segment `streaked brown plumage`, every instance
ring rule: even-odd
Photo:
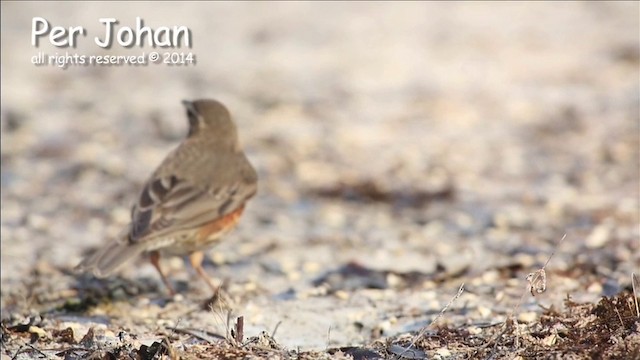
[[[168,155],[148,180],[131,211],[131,223],[117,239],[108,243],[94,254],[84,260],[75,268],[79,271],[89,271],[98,277],[106,277],[143,253],[148,253],[152,264],[156,267],[169,291],[173,294],[173,289],[159,264],[160,255],[190,255],[191,263],[198,273],[215,292],[214,286],[202,268],[203,250],[217,242],[237,224],[247,202],[257,191],[257,174],[240,147],[236,128],[226,107],[216,100],[198,100],[193,102],[183,101],[189,121],[189,133],[186,139]]]

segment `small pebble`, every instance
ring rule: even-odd
[[[534,312],[525,312],[518,314],[517,318],[519,322],[530,323],[534,321],[538,318],[538,313]]]
[[[611,238],[611,228],[609,224],[601,224],[596,227],[588,236],[585,241],[586,246],[591,249],[600,248],[604,247],[608,243]]]

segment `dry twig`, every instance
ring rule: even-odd
[[[636,288],[636,284],[638,281],[636,276],[635,273],[632,273],[631,276],[633,293],[635,302],[636,312],[638,318],[640,318],[640,309],[638,303],[638,297],[639,295]]]
[[[438,315],[427,325],[420,329],[418,333],[412,340],[410,344],[399,354],[398,353],[398,358],[402,357],[406,352],[413,348],[418,341],[424,336],[429,328],[438,320],[439,320],[452,304],[461,296],[464,291],[464,283],[460,285],[460,286],[455,296],[443,307]]]

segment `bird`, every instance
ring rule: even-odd
[[[217,288],[202,266],[204,255],[203,251],[217,243],[237,225],[247,203],[257,192],[257,174],[240,145],[237,129],[227,108],[221,102],[211,99],[201,99],[193,101],[182,100],[189,123],[187,136],[161,163],[146,182],[131,209],[131,220],[121,233],[78,264],[74,269],[78,272],[89,272],[99,278],[108,277],[128,263],[146,255],[159,274],[165,286],[171,295],[177,294],[159,263],[161,256],[188,256],[191,264],[201,279],[217,294]]]

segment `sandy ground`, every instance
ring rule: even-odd
[[[83,256],[117,234],[128,221],[129,208],[148,175],[185,134],[187,123],[179,100],[211,97],[223,101],[234,114],[246,152],[260,175],[259,192],[247,209],[238,229],[208,254],[207,272],[226,282],[231,319],[244,315],[246,337],[277,330],[274,337],[281,346],[299,350],[366,344],[376,339],[413,332],[430,323],[464,283],[465,291],[438,321],[444,324],[488,324],[504,321],[526,290],[526,275],[541,267],[555,250],[547,269],[547,292],[525,297],[518,309],[524,323],[534,321],[550,306],[561,309],[568,294],[574,301],[592,303],[631,289],[631,272],[640,272],[640,126],[640,31],[638,2],[504,3],[158,3],[2,3],[2,247],[1,251],[2,319],[16,323],[34,313],[52,320],[57,328],[73,327],[80,338],[91,326],[114,335],[126,330],[148,346],[171,328],[195,328],[225,335],[228,309],[202,310],[201,304],[210,294],[180,258],[165,261],[182,295],[169,300],[153,268],[142,260],[104,282],[70,272]],[[151,27],[182,25],[191,28],[193,45],[191,49],[99,48],[91,39],[102,31],[98,18],[111,16],[132,27],[138,15]],[[30,59],[37,54],[138,55],[155,51],[194,54],[197,63],[180,67],[163,64],[105,66],[35,66]],[[43,37],[38,49],[30,44],[31,19],[44,16],[52,26],[84,26],[88,34],[73,48],[55,48]]]

